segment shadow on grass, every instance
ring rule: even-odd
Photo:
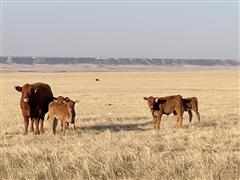
[[[199,121],[197,121],[189,123],[191,122],[185,122],[182,126],[181,128],[183,129],[187,129],[193,126],[201,128],[206,128],[204,127],[209,128],[214,127],[214,129],[217,125],[217,124],[216,120],[208,120],[204,121],[197,122]]]
[[[99,124],[100,125],[86,126],[82,126],[77,128],[77,131],[88,131],[86,130],[101,131],[99,132],[103,131],[108,130],[115,132],[122,131],[146,131],[151,129],[153,128],[145,128],[142,126],[146,126],[153,123],[151,122],[153,121],[149,121],[149,122],[140,123],[130,124],[108,124],[103,125]]]
[[[16,136],[24,134],[18,131],[17,132],[15,131],[12,132],[5,132],[1,135],[7,138],[8,139],[10,139]]]
[[[147,116],[140,116],[136,117],[113,117],[115,118],[111,117],[103,118],[107,121],[113,121],[111,120],[119,121],[134,120],[147,120],[150,118]],[[98,121],[99,119],[99,117],[88,117],[86,118],[81,118],[81,119],[82,122],[87,121],[91,121],[89,120],[94,121]]]
[[[214,120],[206,120],[208,121],[203,121],[198,124],[196,124],[200,127],[216,127],[217,126],[217,122]]]
[[[187,124],[185,128],[189,128],[187,127],[191,126],[191,124],[197,127],[202,128],[209,128],[214,127],[214,129],[217,125],[217,124],[216,120],[212,120],[208,119],[210,120],[204,120],[204,121],[189,123],[188,126]]]

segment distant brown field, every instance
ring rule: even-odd
[[[239,103],[239,70],[198,70],[200,71],[148,72],[110,72],[58,73],[2,73],[1,120],[1,143],[0,179],[240,179],[240,126]],[[66,137],[62,137],[60,132],[55,136],[48,134],[48,121],[44,123],[45,135],[23,135],[23,120],[19,106],[20,94],[14,89],[14,85],[22,85],[27,82],[43,82],[50,85],[55,96],[62,95],[79,101],[77,108],[77,130],[75,134],[71,128],[67,132]],[[173,115],[163,116],[160,131],[153,130],[152,118],[147,105],[142,97],[151,95],[158,96],[180,94],[184,97],[196,96],[199,100],[199,110],[201,117],[201,121],[199,125],[193,112],[193,122],[189,124],[187,112],[184,115],[183,127],[179,129],[173,128],[174,122]]]

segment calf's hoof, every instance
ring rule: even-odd
[[[44,134],[44,130],[42,128],[40,131],[41,134]]]
[[[34,133],[35,135],[40,134],[40,131],[35,131]]]
[[[179,126],[180,125],[176,124],[172,127],[175,128],[179,128]]]

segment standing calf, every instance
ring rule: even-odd
[[[147,100],[150,110],[154,119],[155,128],[159,130],[160,128],[160,124],[162,115],[164,114],[168,115],[172,113],[173,113],[176,118],[176,122],[175,127],[179,127],[182,126],[182,117],[184,110],[182,104],[182,96],[178,95],[174,95],[172,96],[160,97],[160,98],[149,96],[151,97],[144,97],[144,100]]]
[[[193,97],[189,98],[184,98],[183,101],[183,105],[184,111],[187,111],[189,115],[189,122],[193,121],[192,120],[192,111],[190,110],[193,110],[197,116],[199,123],[200,121],[200,115],[198,111],[198,99],[196,97]]]
[[[47,118],[49,121],[51,130],[53,134],[55,134],[58,120],[61,121],[63,135],[65,135],[65,131],[67,123],[72,123],[74,126],[74,130],[76,129],[75,122],[75,115],[76,117],[75,108],[76,104],[77,106],[78,101],[73,101],[69,99],[67,99],[67,101],[60,102],[58,101],[52,101],[49,105],[48,118]]]
[[[57,96],[59,97],[54,97],[54,100],[55,102],[66,103],[71,100],[70,99],[69,97]],[[66,123],[67,127],[66,128],[70,127],[69,126],[69,123],[68,122]],[[63,126],[62,122],[61,124],[61,128]],[[75,125],[74,127],[75,130]],[[74,125],[76,124],[72,124]]]

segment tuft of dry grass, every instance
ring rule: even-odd
[[[0,179],[240,179],[240,148],[239,83],[239,70],[224,70],[200,71],[150,72],[126,72],[56,73],[3,73],[3,96],[0,100],[2,101],[1,137],[0,144],[1,148]],[[59,133],[55,136],[48,134],[48,121],[44,123],[45,135],[23,135],[23,121],[19,104],[20,94],[14,90],[14,85],[22,85],[27,82],[40,82],[49,83],[55,96],[62,95],[80,101],[77,111],[77,131],[73,132],[70,127],[65,138]],[[187,113],[184,114],[183,128],[173,129],[174,119],[173,115],[163,116],[160,131],[153,130],[152,118],[146,103],[141,97],[153,95],[163,96],[180,93],[183,97],[197,96],[199,100],[199,110],[202,122],[198,123],[195,114],[193,114],[193,122],[189,124]],[[94,80],[100,78],[99,83]]]

